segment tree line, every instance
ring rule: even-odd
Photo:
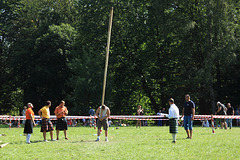
[[[105,60],[105,54],[109,13],[110,7],[114,6],[114,11],[106,94],[106,105],[110,106],[112,114],[131,114],[136,113],[137,105],[142,105],[146,113],[155,114],[163,107],[168,107],[168,98],[173,97],[181,110],[185,94],[190,94],[197,107],[197,113],[202,114],[214,113],[216,106],[216,101],[231,102],[234,106],[240,104],[240,68],[239,37],[240,29],[239,14],[240,3],[235,0],[190,0],[186,1],[178,0],[120,0],[33,0],[2,0],[0,4],[0,109],[1,114],[7,114],[14,110],[20,110],[28,102],[33,102],[36,111],[42,107],[46,100],[51,100],[54,107],[64,98],[71,115],[87,115],[90,107],[96,108],[101,104],[102,85]]]

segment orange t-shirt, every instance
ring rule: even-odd
[[[62,114],[57,115],[59,113],[63,111],[64,112],[64,111],[67,112],[68,112],[67,108],[65,106],[63,107],[58,106],[57,108],[56,106],[54,113],[56,113],[54,114],[58,116],[56,117],[59,118],[66,117],[66,113],[60,113]]]
[[[31,121],[30,113],[32,116],[34,120],[34,113],[32,109],[30,108],[29,107],[26,111],[26,119],[30,119]]]

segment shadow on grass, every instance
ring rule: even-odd
[[[34,141],[31,141],[31,143],[36,143],[45,142],[42,140],[38,140]]]
[[[162,141],[168,141],[166,140],[172,141],[172,138],[157,138],[157,140]],[[177,138],[177,140],[184,141],[182,140],[190,141],[192,139],[182,138]]]
[[[82,143],[90,142],[94,142],[98,143],[94,140],[82,140],[78,141],[70,141],[70,143]]]
[[[24,141],[19,141],[17,142],[12,142],[9,144],[28,144]],[[34,140],[36,141],[31,141],[31,143],[40,143],[44,141],[42,140]]]

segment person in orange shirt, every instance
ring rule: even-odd
[[[67,124],[66,115],[68,115],[68,112],[67,107],[63,106],[65,105],[65,101],[62,100],[59,105],[59,106],[56,107],[54,112],[57,117],[56,132],[57,136],[57,140],[59,140],[59,132],[60,130],[64,130],[64,135],[66,140],[68,140],[67,135],[67,131],[68,127]]]
[[[24,129],[24,133],[27,134],[26,137],[26,143],[30,144],[31,133],[33,133],[33,125],[36,126],[35,122],[34,121],[34,113],[32,109],[33,108],[33,104],[31,103],[29,103],[27,104],[28,108],[25,113],[26,117],[26,119]]]

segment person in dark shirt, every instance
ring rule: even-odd
[[[227,115],[232,116],[230,115],[234,116],[234,109],[229,102],[228,104],[227,102]],[[232,127],[232,119],[227,119],[227,127],[228,125],[231,130]]]
[[[163,120],[162,122],[162,126],[165,126],[169,124],[167,122],[169,121]],[[164,107],[163,106],[162,111],[161,113],[166,114],[167,112],[166,113],[166,108]]]
[[[184,117],[184,127],[186,131],[188,137],[186,138],[188,139],[192,139],[192,135],[193,131],[192,132],[193,123],[195,112],[195,104],[194,102],[190,100],[190,95],[188,94],[185,95],[185,99],[186,101],[184,103],[183,113],[182,114]]]

